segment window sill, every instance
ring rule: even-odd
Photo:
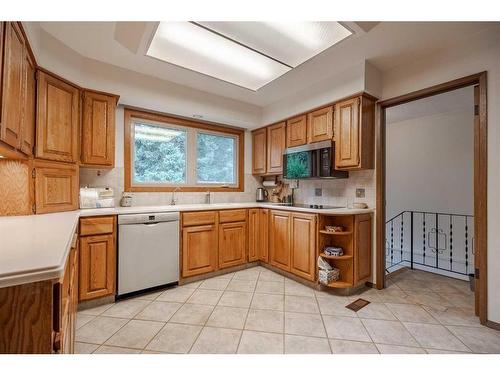
[[[191,186],[193,187],[185,186],[134,186],[129,187],[125,191],[132,192],[173,192],[175,189],[177,193],[190,192],[205,192],[209,191],[212,192],[242,192],[245,190],[241,187],[237,187],[203,186]]]

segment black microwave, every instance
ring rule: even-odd
[[[286,179],[308,179],[331,178],[348,178],[348,171],[340,171],[335,169],[335,153],[333,142],[329,141],[320,142],[286,149],[283,155],[283,177]]]

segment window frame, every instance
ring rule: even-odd
[[[244,129],[203,121],[188,119],[183,117],[128,107],[124,107],[124,186],[126,192],[171,192],[176,189],[182,192],[203,192],[209,190],[215,192],[244,192]],[[186,183],[137,183],[133,182],[134,134],[134,119],[143,121],[168,128],[187,128],[186,171]],[[235,160],[236,164],[236,184],[197,183],[197,146],[196,141],[198,132],[204,134],[212,134],[233,137],[236,142]],[[190,145],[190,132],[194,132],[194,144]]]

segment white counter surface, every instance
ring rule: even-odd
[[[316,213],[327,215],[345,215],[371,213],[374,209],[316,209],[292,207],[268,203],[251,202],[247,203],[226,203],[153,206],[122,207],[95,209],[85,209],[67,212],[38,215],[0,217],[0,287],[4,287],[62,277],[73,234],[77,227],[79,217],[144,213],[155,212],[216,210],[225,209],[266,207],[274,209]]]

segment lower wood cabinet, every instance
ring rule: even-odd
[[[83,301],[115,294],[116,288],[116,244],[115,237],[116,220],[114,216],[107,217],[85,218],[80,219],[80,231],[81,235],[80,242],[79,292],[79,300]],[[113,224],[111,234],[109,226],[106,225],[111,218]],[[102,225],[97,225],[96,221],[102,221]]]
[[[270,217],[269,240],[269,253],[270,257],[269,261],[271,265],[286,271],[290,271],[290,218],[291,216],[290,212],[270,210]]]
[[[74,210],[78,209],[79,204],[78,200],[79,178],[79,171],[78,166],[71,164],[44,161],[35,159],[34,164],[35,194],[35,205],[37,214]]]
[[[76,233],[73,242],[65,267],[63,276],[59,279],[47,280],[8,287],[0,288],[0,354],[34,354],[73,353],[74,349],[78,286],[78,242]]]
[[[269,237],[268,232],[268,209],[254,208],[256,209],[249,209],[248,222],[248,261],[251,262],[257,261],[268,262],[268,241]]]
[[[259,232],[258,245],[259,249],[258,250],[258,255],[260,261],[268,263],[269,261],[269,254],[268,250],[269,246],[269,209],[260,209],[259,216],[259,227],[258,234]]]
[[[240,265],[246,263],[247,233],[247,226],[246,222],[235,222],[231,223],[223,223],[219,225],[218,248],[219,261],[218,265],[220,269]]]
[[[290,228],[290,234],[291,238],[290,243],[290,271],[298,276],[311,281],[314,281],[316,277],[316,236],[317,230],[316,225],[317,219],[316,215],[313,214],[291,213]]]
[[[370,214],[363,214],[361,215],[355,215],[354,222],[354,226],[355,230],[354,235],[354,277],[356,282],[368,281],[371,277],[372,267],[372,223]]]
[[[210,224],[208,225],[200,225],[188,227],[183,227],[182,232],[182,277],[188,277],[208,273],[217,270],[218,225],[216,224]]]

